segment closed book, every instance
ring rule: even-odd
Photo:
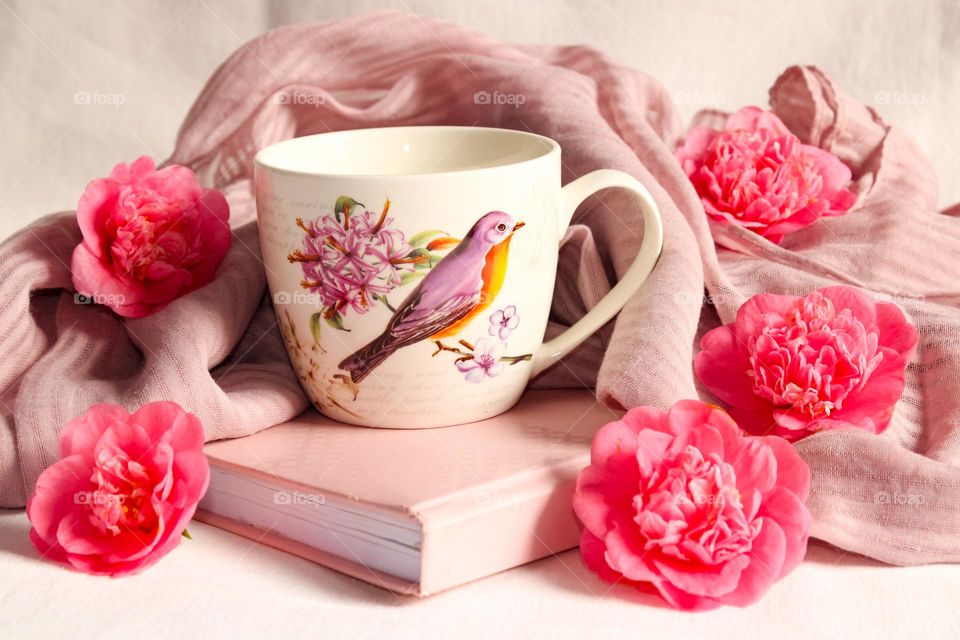
[[[211,443],[204,448],[211,464],[211,483],[196,518],[396,592],[428,595],[571,548],[578,544],[579,528],[570,504],[577,473],[588,464],[590,442],[598,427],[622,415],[598,403],[589,390],[531,390],[510,411],[484,421],[450,427],[420,430],[395,430],[357,427],[336,422],[310,410],[293,420],[247,437]]]

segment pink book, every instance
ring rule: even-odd
[[[621,415],[601,405],[588,390],[528,391],[512,411],[484,421],[460,426],[423,430],[389,430],[348,426],[323,417],[312,410],[291,421],[248,437],[211,443],[205,449],[211,463],[211,484],[196,516],[201,520],[388,589],[425,596],[577,546],[579,531],[570,503],[576,475],[588,463],[590,441],[597,428]]]

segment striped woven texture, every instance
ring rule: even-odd
[[[711,229],[696,195],[671,153],[683,128],[665,90],[649,76],[617,64],[589,47],[508,46],[454,26],[413,15],[390,13],[277,29],[243,46],[212,77],[183,124],[171,161],[195,168],[205,183],[225,191],[231,205],[235,241],[215,281],[148,318],[124,321],[103,308],[75,303],[69,275],[70,254],[81,238],[71,213],[51,216],[23,230],[0,246],[0,403],[0,506],[22,507],[40,471],[56,459],[58,429],[94,402],[118,402],[131,408],[148,401],[171,398],[201,417],[209,440],[246,435],[293,417],[308,405],[287,362],[267,296],[253,221],[252,158],[256,150],[281,139],[331,130],[409,124],[461,124],[530,130],[552,137],[563,146],[563,182],[597,168],[621,169],[642,180],[659,204],[665,225],[665,249],[655,272],[614,321],[534,384],[553,387],[596,386],[599,400],[623,408],[647,403],[662,406],[700,394],[690,366],[700,334],[730,320],[741,303],[757,292],[802,294],[835,282],[861,287],[876,297],[896,301],[920,330],[918,353],[909,368],[907,388],[887,432],[877,437],[858,432],[823,432],[796,444],[813,471],[814,535],[846,549],[896,564],[960,560],[960,219],[938,211],[934,174],[926,160],[900,131],[884,123],[877,113],[841,93],[818,69],[789,68],[770,90],[771,107],[802,140],[833,152],[852,168],[860,198],[851,212],[789,236],[780,247],[734,227]],[[627,194],[608,190],[582,204],[563,246],[549,334],[558,333],[594,304],[629,266],[644,236],[639,211]],[[522,104],[478,104],[473,95],[477,92],[523,95]],[[736,251],[715,249],[712,233],[723,233]],[[296,91],[297,101],[280,99]]]

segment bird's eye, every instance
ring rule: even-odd
[[[497,231],[502,232],[506,230],[506,225],[503,223],[501,223],[496,226]]]

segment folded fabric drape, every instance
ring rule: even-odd
[[[642,180],[659,204],[665,227],[664,252],[655,271],[614,322],[534,384],[551,387],[596,386],[599,399],[614,406],[667,405],[699,394],[691,366],[700,334],[730,320],[741,303],[757,292],[802,294],[836,282],[862,287],[876,297],[897,301],[920,331],[919,350],[907,373],[907,388],[887,432],[877,437],[854,431],[822,432],[796,444],[812,469],[814,535],[846,549],[896,564],[960,560],[960,219],[936,211],[936,185],[930,165],[903,134],[870,109],[842,93],[817,68],[789,68],[770,90],[772,110],[804,141],[829,150],[852,168],[859,198],[852,212],[793,234],[778,246],[737,227],[710,228],[698,197],[671,153],[683,127],[665,89],[650,77],[584,47],[509,46],[449,24],[409,14],[386,13],[276,29],[243,46],[213,75],[184,122],[171,160],[196,170],[205,184],[224,190],[232,209],[233,245],[214,282],[147,318],[125,321],[100,306],[76,304],[69,274],[70,254],[81,237],[71,214],[52,215],[28,227],[0,246],[0,350],[0,506],[22,507],[40,471],[56,459],[58,429],[94,402],[117,402],[133,407],[152,400],[172,399],[202,418],[208,440],[246,435],[293,417],[308,405],[286,360],[267,295],[253,222],[252,157],[258,149],[285,138],[339,129],[418,124],[461,124],[530,130],[556,139],[563,147],[563,182],[599,167],[624,170]],[[590,199],[577,212],[562,249],[549,335],[561,331],[597,301],[629,266],[643,238],[640,212],[628,194],[609,190]],[[716,249],[712,231],[740,250]],[[512,100],[482,99],[482,93],[515,96]]]

